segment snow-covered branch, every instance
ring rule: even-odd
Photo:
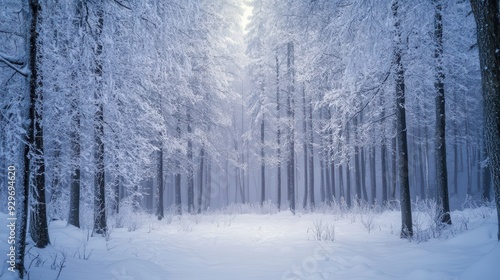
[[[21,59],[12,57],[4,54],[0,52],[0,61],[4,63],[11,68],[20,74],[24,76],[28,76],[29,75],[29,71],[26,65],[23,65],[23,61]],[[18,67],[21,66],[23,67]]]

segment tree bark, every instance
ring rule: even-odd
[[[30,213],[30,234],[36,247],[43,248],[50,244],[47,221],[45,190],[45,172],[44,155],[43,128],[42,124],[43,108],[42,75],[38,72],[41,56],[39,49],[41,42],[39,36],[39,32],[41,20],[41,4],[36,0],[30,0],[30,7],[32,18],[30,29],[30,61],[29,65],[30,69],[30,123],[32,127],[29,133],[33,133],[29,143],[33,148],[30,152],[30,171],[32,175]]]
[[[354,168],[355,190],[355,198],[356,200],[360,200],[362,199],[361,186],[361,177],[362,175],[360,165],[360,148],[357,143],[355,143],[354,150]],[[358,134],[358,121],[357,116],[354,120],[353,126],[354,134],[355,141],[357,141],[359,137]]]
[[[377,192],[376,175],[376,153],[375,146],[371,146],[369,154],[370,158],[370,173],[371,193],[371,205],[375,205],[376,201]]]
[[[325,185],[325,202],[329,205],[331,205],[332,201],[331,182],[331,174],[329,169],[331,160],[329,157],[328,147],[325,147],[324,155],[324,159]]]
[[[329,147],[330,143],[331,130],[327,130],[329,131],[323,133],[324,142],[323,149],[324,166],[325,178],[325,195],[326,199],[325,201],[329,206],[332,201],[332,180],[330,171],[331,161],[330,155],[331,147]],[[331,117],[330,108],[323,108],[324,114],[323,112],[323,117],[326,122],[330,121]]]
[[[420,186],[420,196],[422,199],[426,199],[426,184],[424,168],[424,161],[425,159],[423,153],[423,148],[421,144],[418,144],[417,155],[418,153],[419,169],[419,179],[418,183]]]
[[[396,81],[396,109],[397,131],[397,140],[399,156],[398,165],[398,172],[401,195],[400,193],[401,209],[402,223],[401,238],[411,238],[413,234],[409,179],[408,172],[408,157],[407,134],[406,122],[405,99],[405,92],[404,69],[402,62],[401,37],[401,33],[400,20],[398,14],[398,9],[399,5],[398,0],[395,0],[392,5],[392,9],[395,22],[396,40],[394,54],[394,62],[396,65],[395,77]]]
[[[484,160],[486,161],[485,165],[483,167],[483,175],[482,198],[484,202],[490,202],[491,200],[490,194],[491,190],[491,174],[490,163],[488,159]],[[486,156],[486,147],[483,143],[482,148],[483,157]]]
[[[181,156],[181,151],[177,149],[177,157],[175,162],[176,172],[174,177],[175,183],[175,210],[177,214],[181,215],[182,213],[181,189],[181,180],[180,165],[180,161],[179,157]],[[180,139],[181,137],[181,123],[180,116],[178,116],[177,119],[177,124],[176,128],[177,138]]]
[[[333,202],[334,201],[336,197],[335,186],[335,172],[334,151],[333,130],[329,129],[328,135],[329,133],[329,157],[328,155],[329,161],[329,169],[327,172],[331,173],[330,174],[330,195],[329,202]],[[329,111],[329,118],[327,119],[331,120],[332,118],[332,114],[330,108]]]
[[[438,204],[442,210],[441,223],[451,224],[451,220],[448,193],[448,178],[446,152],[445,127],[446,123],[445,108],[444,75],[443,63],[442,59],[443,53],[443,37],[442,14],[442,4],[440,0],[434,0],[435,7],[434,30],[435,41],[434,64],[435,62],[436,79],[434,84],[436,92],[436,134],[435,138],[436,142],[436,174],[438,193]]]
[[[64,216],[60,213],[61,207],[60,209],[59,205],[62,199],[61,180],[61,173],[60,175],[62,158],[61,157],[61,143],[58,139],[53,142],[53,147],[54,153],[53,157],[54,165],[52,170],[51,191],[51,195],[49,201],[49,206],[52,206],[48,216],[49,219],[54,220],[54,219],[58,220],[62,220]],[[60,115],[61,114],[57,113],[56,117],[60,119]]]
[[[352,203],[351,190],[352,189],[351,182],[350,161],[350,157],[348,156],[346,160],[345,168],[346,176],[346,202],[348,207],[351,207]],[[346,126],[345,130],[346,136],[346,143],[349,143],[350,139],[350,135],[349,126]]]
[[[391,145],[392,149],[391,154],[391,181],[389,199],[392,203],[394,202],[396,198],[397,180],[398,173],[397,166],[397,141],[398,136],[397,135],[391,139]],[[397,132],[397,123],[395,123],[396,130]]]
[[[35,111],[30,108],[34,106],[31,101],[31,88],[32,78],[29,74],[26,78],[27,90],[28,88],[27,95],[30,101],[30,107],[28,110],[28,118],[29,122],[27,126],[27,131],[25,135],[25,143],[23,149],[23,160],[24,164],[23,171],[23,186],[19,195],[20,199],[20,210],[17,214],[20,218],[18,222],[18,234],[16,241],[18,244],[16,262],[15,266],[18,271],[20,280],[24,278],[25,270],[24,262],[26,245],[26,239],[28,223],[28,210],[30,183],[31,150],[30,148],[33,141]],[[27,65],[28,64],[30,68],[33,63],[32,59],[36,58],[36,54],[32,54],[33,46],[36,46],[36,18],[33,9],[32,2],[25,1],[27,2],[23,2],[23,16],[25,16],[26,24],[28,26],[26,34],[26,44],[25,51],[28,57]]]
[[[456,122],[455,121],[454,128],[454,135],[455,137],[453,146],[454,162],[454,167],[453,178],[454,186],[453,184],[454,194],[457,195],[458,195],[458,142],[457,144],[458,131]]]
[[[309,191],[310,207],[312,210],[315,208],[314,185],[315,178],[314,173],[314,145],[313,147],[314,139],[314,133],[313,129],[312,112],[313,111],[312,104],[312,100],[310,100],[309,103],[309,115],[308,119],[309,129],[309,135],[308,144],[309,154],[308,152],[309,160],[309,187],[308,185]]]
[[[160,145],[160,149],[158,153],[157,179],[158,201],[156,207],[157,207],[156,211],[156,215],[158,220],[162,220],[164,216],[164,201],[163,197],[164,195],[163,168],[163,142],[161,142]]]
[[[319,162],[320,166],[320,188],[321,202],[325,203],[326,200],[325,195],[326,197],[325,186],[325,177],[324,162],[322,152],[320,152]],[[321,140],[322,144],[321,147],[323,144],[323,140],[322,142]]]
[[[500,15],[500,9],[498,0],[470,0],[477,27],[477,37],[481,70],[484,111],[485,139],[486,146],[489,159],[497,209],[498,225],[498,240],[500,240]]]
[[[388,201],[388,179],[389,175],[388,172],[387,149],[387,141],[385,136],[386,134],[385,124],[383,122],[382,127],[382,135],[384,135],[382,139],[382,141],[380,149],[381,171],[382,195],[382,206],[386,205]],[[385,105],[382,101],[381,104],[382,109],[381,118],[385,120]]]
[[[264,205],[263,204],[265,200],[265,152],[264,148],[265,140],[265,122],[263,117],[262,116],[261,125],[261,156],[261,198],[260,203],[262,207]]]
[[[294,57],[294,45],[292,41],[287,44],[287,63],[288,85],[287,90],[288,94],[287,99],[287,106],[288,128],[288,149],[289,155],[287,161],[287,184],[288,196],[289,208],[291,212],[295,214],[295,147],[294,104],[295,80]]]
[[[79,216],[80,212],[80,176],[81,178],[80,169],[80,131],[79,133],[80,125],[80,117],[79,110],[78,101],[75,96],[72,101],[72,111],[74,112],[72,118],[73,126],[71,134],[71,139],[72,165],[71,179],[70,190],[70,200],[68,222],[67,223],[79,228],[80,226]]]
[[[187,142],[188,146],[187,148],[188,168],[188,172],[187,176],[188,186],[187,190],[188,192],[188,212],[193,214],[194,210],[194,172],[193,153],[192,132],[192,128],[191,126],[192,118],[191,114],[188,110],[187,117],[187,135],[188,139]]]
[[[276,103],[277,125],[277,156],[278,160],[277,173],[277,203],[278,211],[282,210],[281,209],[281,188],[282,182],[281,173],[281,132],[280,109],[280,79],[279,62],[278,51],[276,51]]]
[[[302,87],[303,119],[302,124],[304,141],[303,142],[303,159],[304,169],[303,167],[304,173],[304,188],[303,209],[305,210],[307,206],[308,196],[308,181],[309,183],[308,174],[309,170],[308,169],[308,148],[307,143],[308,139],[307,134],[307,117],[306,107],[305,88],[305,84],[303,81]]]
[[[337,168],[337,172],[339,180],[339,198],[344,200],[345,202],[345,192],[344,187],[343,164],[340,163]]]
[[[102,3],[96,4],[97,22],[95,33],[96,47],[94,51],[95,53],[95,63],[96,63],[94,72],[96,81],[96,86],[94,95],[96,110],[94,118],[95,155],[96,172],[94,179],[94,227],[93,231],[97,234],[105,234],[107,230],[106,219],[105,192],[105,174],[104,155],[105,151],[104,142],[104,111],[103,88],[103,60],[102,55],[103,47],[102,36],[104,21],[104,12]]]
[[[361,150],[360,155],[360,165],[361,171],[360,169],[361,181],[361,188],[364,202],[369,202],[367,189],[366,182],[366,157],[367,159],[366,154],[367,152],[365,147],[360,147]]]
[[[208,155],[207,153],[205,163],[206,161],[206,169],[205,176],[206,180],[205,185],[205,190],[203,198],[204,208],[206,210],[210,208],[212,193],[212,169],[211,158],[209,154]]]
[[[205,165],[205,151],[204,144],[202,144],[202,146],[200,150],[200,162],[199,169],[200,167],[199,174],[199,179],[198,184],[199,182],[198,189],[198,211],[197,209],[198,214],[200,214],[202,210],[202,204],[204,192],[204,175],[205,169],[204,171]]]

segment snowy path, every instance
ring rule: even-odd
[[[373,230],[369,233],[362,223],[359,215],[348,214],[344,216],[316,214],[292,215],[288,213],[269,215],[248,214],[244,215],[217,215],[173,217],[171,223],[142,218],[139,229],[131,232],[124,228],[113,230],[109,242],[101,237],[92,237],[86,242],[86,232],[66,226],[64,222],[53,222],[50,226],[52,246],[41,253],[40,259],[46,260],[44,264],[31,266],[31,279],[55,279],[57,271],[49,267],[56,252],[66,252],[67,261],[59,279],[115,279],[119,280],[136,279],[152,280],[157,279],[318,279],[497,279],[492,276],[500,272],[497,262],[500,256],[500,248],[496,241],[496,223],[493,215],[485,219],[470,211],[469,230],[457,231],[454,237],[435,239],[420,243],[398,239],[399,212],[387,212],[375,217]],[[321,220],[335,224],[335,242],[319,242],[312,239],[313,221]],[[465,212],[455,212],[452,217],[462,217]],[[29,253],[36,255],[38,250],[32,249]],[[9,279],[5,271],[1,279]],[[479,272],[485,273],[481,278],[476,277]],[[2,251],[7,245],[2,241]],[[2,236],[7,232],[2,228]]]

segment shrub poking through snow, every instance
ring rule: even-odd
[[[368,212],[364,214],[361,214],[361,222],[366,229],[367,229],[368,233],[372,233],[371,232],[375,227],[375,222],[374,224],[375,217],[375,213],[371,211]]]
[[[310,228],[308,228],[307,232],[312,234],[314,240],[321,241],[334,241],[335,237],[335,225],[332,223],[324,222],[323,219],[318,219],[313,221],[313,226]]]

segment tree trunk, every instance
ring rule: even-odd
[[[391,181],[389,199],[392,202],[394,202],[396,198],[397,180],[398,172],[396,164],[397,162],[397,140],[398,136],[397,135],[391,139],[391,145],[392,149],[391,154]],[[396,125],[396,132],[397,130],[397,123]]]
[[[382,205],[386,205],[388,201],[388,172],[387,150],[387,147],[385,143],[383,143],[381,147],[381,164],[382,172],[381,170],[382,182]]]
[[[366,183],[366,166],[367,162],[366,161],[366,154],[367,152],[365,147],[364,146],[360,146],[360,158],[359,156],[360,161],[359,165],[360,169],[359,171],[361,187],[363,201],[367,202],[369,201]],[[358,126],[363,123],[363,113],[362,111],[359,115],[359,117]]]
[[[489,159],[485,159],[486,163],[483,167],[483,177],[482,194],[482,198],[484,202],[490,202],[491,200],[490,194],[491,190],[491,172]],[[483,157],[486,156],[486,147],[483,143],[482,148]]]
[[[262,116],[261,125],[261,174],[261,196],[260,203],[262,207],[265,200],[265,152],[264,148],[265,134],[264,135],[265,129],[265,122],[263,117]]]
[[[310,207],[312,210],[315,208],[314,185],[314,170],[314,150],[313,141],[314,137],[312,113],[313,110],[312,105],[312,100],[310,100],[309,103],[309,116],[308,120],[309,126],[309,135],[308,144],[309,154],[308,152],[309,160],[309,187],[308,185],[309,191]]]
[[[331,181],[330,186],[331,192],[329,200],[329,202],[331,202],[336,198],[335,185],[335,172],[334,151],[333,131],[331,128],[329,131],[329,157],[328,155],[329,161],[329,169],[330,170],[326,171],[330,173]],[[332,116],[330,109],[329,110],[329,118],[327,119],[331,120]]]
[[[360,166],[361,162],[360,157],[360,148],[359,148],[356,143],[356,145],[354,149],[355,156],[354,154],[354,169],[355,189],[355,197],[358,201],[362,199],[361,180],[361,170]]]
[[[204,179],[203,181],[205,169],[204,171],[205,165],[205,151],[204,144],[202,144],[202,146],[200,150],[200,162],[199,169],[200,167],[199,174],[199,179],[198,184],[199,182],[198,189],[198,211],[197,209],[198,214],[200,214],[202,210],[202,200],[204,192]]]
[[[330,201],[332,202],[336,200],[337,196],[336,192],[335,175],[335,162],[333,158],[333,151],[331,148],[330,153],[330,168],[328,172],[330,173],[331,181],[331,197]]]
[[[25,143],[23,149],[23,160],[24,164],[23,173],[23,186],[19,196],[20,211],[16,214],[19,218],[18,223],[18,234],[16,241],[18,244],[16,262],[15,266],[18,271],[20,280],[24,278],[25,268],[24,263],[26,244],[26,238],[28,223],[28,210],[30,183],[31,150],[30,147],[33,142],[34,126],[33,122],[35,117],[34,115],[35,111],[30,108],[35,105],[31,101],[31,88],[32,78],[29,74],[26,78],[26,82],[28,90],[27,95],[30,99],[30,107],[28,110],[28,118],[29,122],[25,136]],[[23,16],[25,16],[26,24],[30,26],[30,28],[26,34],[26,52],[29,58],[28,63],[31,68],[34,61],[32,60],[36,58],[36,53],[33,54],[33,47],[36,46],[36,29],[36,21],[38,10],[36,10],[32,3],[23,2]]]
[[[329,129],[327,133],[323,133],[324,143],[324,148],[323,155],[324,159],[325,185],[325,190],[326,202],[329,206],[330,205],[332,201],[332,183],[330,170],[331,160],[330,155],[331,147],[329,147],[330,141],[331,132]],[[327,121],[331,120],[331,116],[330,109],[328,108],[323,108],[324,112],[324,114],[323,118]]]
[[[388,176],[389,176],[388,172],[387,151],[387,146],[385,138],[384,138],[380,149],[381,163],[381,167],[382,193],[382,205],[384,206],[387,204],[388,200]]]
[[[345,166],[346,178],[346,202],[348,207],[351,207],[352,202],[351,191],[351,181],[350,162],[350,156],[348,155]],[[346,126],[345,130],[346,136],[346,143],[349,143],[350,139],[350,135],[349,126]]]
[[[96,38],[95,61],[96,65],[95,70],[96,88],[94,94],[96,110],[94,118],[95,155],[96,170],[94,180],[94,227],[93,232],[99,234],[105,234],[107,229],[106,220],[105,193],[105,174],[104,155],[105,151],[104,142],[104,111],[103,88],[103,63],[102,52],[103,50],[102,35],[104,20],[104,13],[102,3],[98,3],[96,12],[98,17],[96,30],[95,34]]]
[[[339,164],[337,168],[337,172],[339,180],[339,198],[343,199],[345,201],[344,181],[343,178],[343,164]]]
[[[451,220],[448,193],[448,180],[446,152],[445,127],[446,122],[445,117],[445,103],[444,80],[444,73],[442,57],[443,55],[443,39],[442,14],[442,4],[440,0],[435,0],[435,16],[434,20],[435,50],[434,56],[435,62],[436,79],[434,84],[436,92],[436,137],[436,174],[438,193],[438,204],[443,212],[441,219],[441,223],[451,224]]]
[[[239,151],[238,148],[237,142],[235,139],[235,150],[239,152],[239,156],[238,160],[239,164],[238,171],[240,192],[241,198],[242,203],[245,204],[246,202],[247,195],[246,194],[247,191],[245,186],[246,184],[245,168],[242,166],[245,166],[245,146],[249,146],[244,143],[242,143],[241,148]],[[245,131],[244,124],[244,106],[242,103],[240,112],[241,114],[241,126],[240,135],[243,135]]]
[[[80,112],[79,95],[77,94],[71,96],[71,107],[73,114],[71,117],[72,126],[70,134],[71,156],[71,168],[69,212],[68,219],[68,224],[72,225],[79,228],[80,224],[79,216],[80,214],[80,192],[81,188],[80,183],[81,178],[80,163],[80,156],[81,152],[80,141],[81,143],[80,134]],[[75,13],[75,18],[82,18],[82,3],[78,2],[76,6]],[[73,21],[73,26],[75,31],[80,29],[82,25],[82,21],[77,19]],[[76,67],[72,69],[72,78],[76,78],[78,69]],[[72,92],[76,92],[76,88],[72,88]]]
[[[177,149],[176,155],[177,153],[177,157],[175,161],[175,169],[176,167],[174,179],[175,189],[175,200],[174,204],[175,210],[178,215],[182,214],[181,188],[181,182],[180,163],[181,151]],[[181,124],[180,115],[178,115],[176,128],[177,138],[180,139],[181,137]]]
[[[500,21],[499,17],[500,11],[498,0],[471,0],[471,4],[477,26],[477,38],[479,49],[479,54],[482,84],[484,111],[485,136],[485,141],[488,154],[495,193],[495,199],[497,208],[498,224],[498,240],[500,240]]]
[[[368,202],[368,195],[366,183],[366,152],[367,152],[365,147],[361,147],[360,160],[360,164],[361,172],[361,187],[363,196],[363,200],[366,202]]]
[[[188,185],[188,212],[193,214],[194,210],[194,171],[193,154],[192,131],[191,124],[192,118],[190,113],[188,110],[187,117],[187,126],[188,146],[187,150],[188,164],[188,173],[187,177]]]
[[[454,135],[455,137],[453,146],[454,162],[454,171],[453,178],[454,186],[453,184],[454,194],[457,195],[458,195],[458,147],[457,138],[458,136],[457,125],[455,121],[454,128]]]
[[[328,148],[325,148],[324,156],[325,158],[324,157],[325,181],[325,190],[326,202],[329,206],[332,202],[331,183],[331,175],[329,171],[330,163],[331,160],[329,159],[328,152]]]
[[[158,220],[162,220],[164,216],[164,186],[163,177],[164,179],[163,170],[163,142],[161,142],[160,145],[160,149],[158,153],[157,180],[158,200],[157,204],[156,215]]]
[[[31,74],[30,77],[30,123],[32,127],[29,133],[33,133],[29,143],[33,148],[30,152],[31,157],[29,166],[32,177],[31,193],[30,212],[30,234],[36,247],[43,248],[50,244],[47,221],[45,190],[45,171],[44,156],[43,133],[42,119],[43,115],[43,94],[41,89],[42,85],[42,78],[38,70],[38,66],[40,62],[41,56],[39,49],[41,45],[39,35],[39,31],[41,20],[41,7],[38,1],[33,0],[29,2],[32,18],[30,29],[31,34],[30,39],[30,61],[29,65]]]
[[[420,196],[422,199],[426,199],[426,183],[424,169],[424,163],[425,157],[424,159],[423,149],[421,144],[419,144],[418,147],[417,154],[418,152],[419,168],[419,179],[418,183],[420,186]]]
[[[114,200],[112,208],[113,213],[119,213],[120,205],[120,191],[121,177],[119,173],[120,168],[119,161],[117,160],[114,167],[117,173],[112,184]],[[116,145],[116,150],[118,150],[118,145]]]
[[[425,127],[424,132],[425,145],[424,146],[424,153],[425,175],[425,180],[426,190],[425,188],[427,198],[430,198],[430,188],[429,161],[429,141],[427,141],[428,137],[428,127]]]
[[[466,165],[467,173],[467,179],[466,194],[470,196],[472,195],[471,176],[471,169],[472,161],[470,157],[470,147],[468,139],[468,127],[467,123],[468,123],[467,119],[465,120],[466,134],[465,146],[466,152],[466,157],[467,167]]]
[[[360,148],[357,143],[355,143],[354,150],[354,168],[355,190],[355,199],[360,200],[361,200],[362,196],[361,189],[361,175],[362,177],[360,166]],[[354,134],[355,141],[357,141],[359,137],[358,132],[358,121],[357,117],[356,117],[353,124]]]
[[[276,103],[277,125],[277,156],[278,160],[277,173],[277,203],[278,211],[282,210],[281,209],[281,187],[282,183],[281,172],[281,134],[280,111],[280,77],[279,64],[278,51],[276,51]]]
[[[380,154],[381,174],[381,182],[382,198],[381,205],[386,206],[388,199],[388,187],[389,179],[387,155],[387,146],[386,127],[386,120],[385,103],[383,98],[381,95],[380,101],[380,105],[382,109],[381,114],[382,123],[381,124],[381,131],[383,136],[381,140]]]
[[[20,210],[17,215],[21,218],[18,221],[18,236],[16,241],[18,244],[17,251],[17,255],[15,267],[18,270],[20,279],[24,279],[25,268],[24,264],[26,244],[26,239],[28,223],[28,207],[29,199],[30,177],[30,146],[29,144],[33,136],[32,129],[32,125],[30,124],[27,132],[25,138],[26,141],[23,148],[24,169],[23,180],[23,186],[19,195],[20,199],[19,201],[20,206]],[[27,12],[29,19],[31,16],[31,12]],[[31,115],[31,109],[29,114]]]
[[[477,146],[475,150],[476,150],[476,159],[475,163],[476,167],[476,188],[477,192],[480,192],[482,190],[481,185],[482,187],[481,180],[483,178],[482,174],[482,170],[481,163],[484,159],[483,157],[482,159],[481,146]]]
[[[377,188],[376,179],[376,153],[375,146],[370,147],[370,154],[369,152],[370,158],[370,168],[371,198],[371,205],[375,205],[377,192],[376,193]]]
[[[61,154],[61,141],[57,140],[53,142],[54,148],[54,153],[53,158],[54,164],[52,172],[51,193],[49,201],[49,205],[52,205],[51,210],[48,218],[52,220],[56,219],[57,220],[62,220],[64,216],[60,213],[61,207],[60,209],[59,205],[62,199],[61,182],[60,178],[61,162],[62,161]],[[57,114],[56,117],[60,119],[60,114]]]
[[[72,111],[74,112],[72,118],[73,126],[70,139],[71,144],[72,160],[71,185],[70,183],[70,202],[69,209],[68,224],[72,225],[79,228],[80,226],[79,216],[80,212],[80,176],[81,178],[80,169],[80,118],[79,107],[77,103],[78,101],[75,96],[72,101]]]
[[[304,168],[303,166],[304,180],[304,188],[303,209],[305,210],[307,206],[308,196],[308,181],[309,183],[308,174],[308,148],[307,143],[308,139],[307,128],[307,117],[306,107],[305,88],[305,84],[303,81],[302,88],[302,92],[303,114],[303,123],[302,121],[303,129],[303,154],[304,152],[303,160]]]
[[[207,155],[205,162],[206,162],[206,180],[205,184],[206,188],[204,197],[204,209],[207,210],[210,208],[212,193],[212,168],[211,159],[210,155]]]
[[[321,200],[324,204],[326,200],[325,195],[326,197],[325,186],[325,177],[324,162],[322,153],[321,153],[319,158],[320,170],[320,190]],[[323,142],[322,140],[321,142]]]
[[[229,203],[229,162],[228,158],[226,158],[225,165],[225,204],[223,205],[227,206]]]
[[[398,162],[398,171],[401,195],[400,193],[402,223],[401,238],[411,238],[413,234],[409,179],[408,172],[408,157],[407,134],[406,122],[405,101],[405,92],[404,69],[401,57],[402,53],[401,46],[401,33],[400,20],[398,14],[398,0],[395,0],[392,5],[392,9],[395,21],[396,38],[394,54],[394,62],[396,66],[395,76],[396,80],[396,111],[398,147],[398,152],[400,156]]]
[[[294,104],[295,80],[294,57],[294,45],[292,41],[287,44],[287,63],[288,85],[287,90],[288,94],[287,99],[287,106],[288,128],[288,148],[289,156],[287,160],[287,183],[288,197],[289,207],[291,212],[295,214],[295,147]]]

